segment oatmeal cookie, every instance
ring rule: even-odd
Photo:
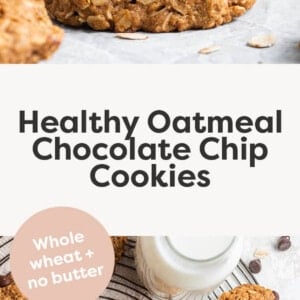
[[[123,237],[113,236],[115,237],[111,237],[115,254],[115,261],[117,262],[119,261],[121,257],[124,252],[125,242],[126,244],[127,238],[128,237]]]
[[[220,300],[274,300],[276,299],[274,294],[273,291],[272,291],[261,286],[255,285],[242,285],[232,290],[233,291],[223,293],[219,299]]]
[[[94,30],[111,30],[117,32],[134,32],[140,30],[152,32],[161,32],[182,31],[190,29],[206,29],[230,22],[236,17],[243,15],[254,4],[255,0],[46,0],[46,5],[51,17],[65,24],[76,26],[87,24]]]
[[[3,300],[27,300],[21,293],[18,288],[14,283],[13,283],[8,286],[3,288],[0,288],[0,299]]]
[[[44,2],[43,0],[0,0],[0,63],[34,63],[47,58],[58,48],[62,39],[63,33],[61,29],[53,25],[47,13]]]
[[[0,299],[3,300],[26,300],[26,299],[21,293],[17,286],[16,286],[10,273],[4,276],[0,276]]]

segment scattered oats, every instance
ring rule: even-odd
[[[274,35],[270,34],[266,34],[268,35],[263,35],[254,37],[248,41],[247,45],[251,47],[258,48],[266,48],[274,46],[275,42],[276,44],[276,39]]]
[[[134,40],[144,40],[148,39],[148,36],[144,34],[138,33],[119,33],[114,36],[121,39]]]
[[[206,47],[199,50],[200,55],[201,54],[206,54],[204,55],[210,54],[219,50],[220,48],[220,46],[216,45],[211,45],[213,46]]]
[[[267,257],[269,254],[269,252],[265,250],[261,250],[257,249],[254,254],[254,257],[260,259]]]

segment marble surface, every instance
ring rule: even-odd
[[[149,39],[141,41],[123,40],[117,39],[113,33],[97,32],[87,29],[81,29],[65,28],[65,39],[57,53],[47,63],[64,63],[68,64],[85,63],[168,63],[248,63],[300,63],[300,50],[298,46],[300,39],[300,0],[257,0],[256,5],[246,14],[232,23],[210,30],[201,30],[178,33],[160,34],[148,34]],[[274,47],[266,49],[254,49],[246,46],[247,41],[254,36],[268,33],[273,33],[278,40]],[[208,55],[197,54],[200,49],[214,44],[218,45],[222,48],[218,52]]]
[[[275,247],[277,239],[276,237],[272,238],[268,237],[257,237],[245,238],[245,242],[243,258],[248,263],[253,257],[253,255],[257,249],[266,251],[270,254],[266,258],[262,259],[262,269],[261,273],[257,274],[256,277],[260,284],[279,292],[281,300],[298,300],[300,292],[300,236],[296,237],[291,237],[292,241],[292,248],[284,252],[277,251]]]

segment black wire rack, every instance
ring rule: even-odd
[[[153,297],[142,284],[139,280],[137,276],[134,260],[134,253],[136,241],[134,237],[129,237],[126,243],[124,253],[121,259],[117,264],[111,281],[104,294],[99,297],[100,299],[109,300],[156,300]],[[215,290],[206,296],[198,296],[194,295],[191,299],[196,300],[217,300],[223,292],[232,290],[234,288],[242,284],[258,284],[257,280],[249,270],[245,263],[241,260],[236,268],[228,278]],[[13,241],[13,237],[0,237],[0,275],[5,275],[10,271],[9,262],[10,254],[9,256],[11,242]]]

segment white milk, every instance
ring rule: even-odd
[[[175,237],[167,237],[170,243],[177,252],[186,257],[190,259],[197,260],[205,260],[213,258],[223,253],[231,244],[234,238],[229,236],[217,237]]]
[[[201,296],[211,291],[224,281],[237,265],[241,256],[242,248],[242,242],[240,238],[236,237],[177,237],[139,237],[137,241],[136,254],[136,261],[138,274],[148,289],[161,298],[167,298],[171,295],[176,296],[180,299],[185,298],[188,291],[198,291]]]

